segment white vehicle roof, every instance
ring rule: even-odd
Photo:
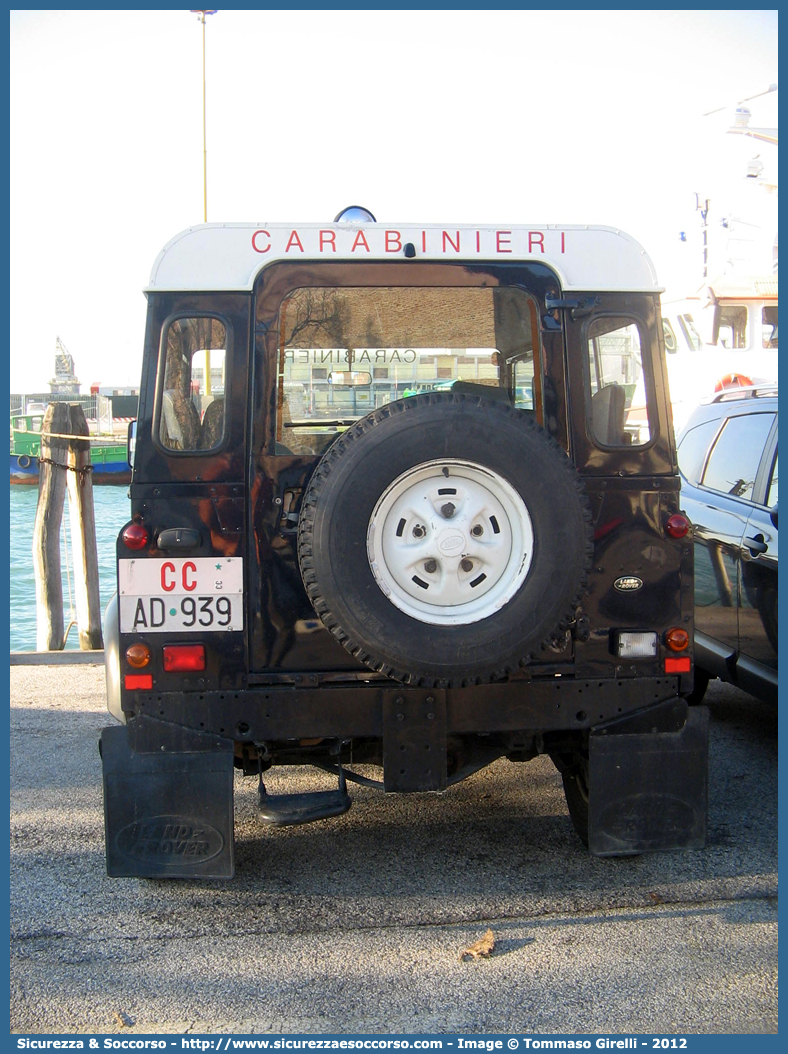
[[[644,249],[623,231],[611,227],[571,225],[445,225],[358,223],[341,222],[324,224],[214,223],[192,227],[174,237],[156,258],[147,291],[250,291],[261,269],[277,261],[347,260],[356,262],[405,260],[404,248],[410,243],[415,251],[414,260],[468,262],[542,262],[554,270],[564,291],[660,292],[653,264]]]

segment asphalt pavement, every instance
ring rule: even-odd
[[[256,781],[236,776],[236,878],[226,881],[108,879],[104,862],[99,730],[112,722],[105,709],[102,666],[11,666],[11,1030],[18,1033],[233,1033],[497,1033],[505,1035],[572,1033],[646,1034],[777,1033],[777,712],[729,686],[712,683],[709,836],[706,850],[595,860],[581,845],[568,818],[559,775],[545,757],[521,766],[503,760],[442,794],[388,795],[351,784],[354,807],[344,816],[296,828],[265,828],[256,817]],[[301,767],[266,779],[269,790],[318,789],[332,782],[325,774]],[[492,928],[496,943],[492,957],[460,960],[460,952]]]

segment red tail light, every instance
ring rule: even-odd
[[[151,689],[153,684],[153,679],[151,674],[126,674],[124,678],[124,686],[126,690],[145,689]]]
[[[673,538],[679,539],[685,537],[690,529],[691,525],[688,519],[682,513],[677,513],[670,516],[666,522],[665,528],[668,535]]]
[[[150,537],[149,533],[145,527],[138,523],[130,523],[123,531],[121,537],[127,548],[134,550],[139,550],[145,547],[148,543]]]
[[[204,671],[206,665],[204,645],[200,644],[192,645],[171,645],[163,647],[162,651],[163,659],[163,667],[165,672],[185,672]]]
[[[686,673],[690,672],[691,666],[691,661],[689,657],[684,657],[680,658],[667,658],[664,660],[665,674],[671,674]]]

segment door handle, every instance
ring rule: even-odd
[[[768,547],[762,534],[759,534],[753,537],[744,537],[744,545],[749,549],[752,555],[756,556],[767,552]]]
[[[188,549],[195,548],[199,546],[201,542],[200,532],[191,528],[172,528],[161,531],[157,539],[157,546],[160,550],[177,549],[177,548]]]

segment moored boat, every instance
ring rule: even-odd
[[[43,413],[11,414],[10,465],[10,484],[38,485],[39,480],[40,435],[44,417]],[[127,458],[127,444],[125,438],[90,435],[90,449],[93,483],[98,484],[127,484],[131,477],[131,471]]]

